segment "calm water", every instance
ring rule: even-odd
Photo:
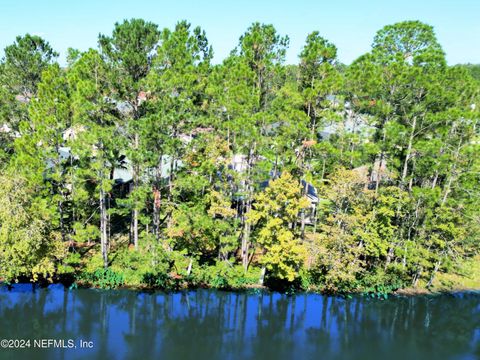
[[[362,298],[346,299],[309,294],[290,296],[278,294],[253,294],[231,293],[203,290],[171,294],[157,293],[150,294],[130,291],[66,290],[61,286],[33,290],[31,285],[20,285],[9,291],[2,286],[0,290],[0,339],[30,339],[30,348],[21,350],[0,349],[1,359],[278,359],[480,359],[480,294],[463,293],[433,297],[397,297],[384,301]],[[78,348],[53,348],[63,343],[48,343],[48,339],[64,341],[63,345]]]

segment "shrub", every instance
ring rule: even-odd
[[[229,289],[233,290],[237,289],[241,289],[251,285],[257,284],[259,279],[259,270],[256,268],[252,268],[245,274],[242,266],[238,265],[232,265],[225,261],[217,261],[215,265],[211,266],[206,266],[202,268],[200,273],[196,272],[197,278],[200,277],[202,282],[213,288],[220,289]]]
[[[76,269],[80,266],[81,262],[81,257],[80,253],[76,252],[71,252],[65,257],[61,265],[59,267],[58,265],[57,274],[60,275],[66,275],[75,273]]]
[[[127,248],[120,249],[111,255],[112,260],[111,269],[124,275],[126,284],[134,286],[139,286],[146,283],[145,280],[153,275],[158,276],[169,273],[171,266],[169,255],[158,243],[150,242],[144,242],[138,251],[133,251]]]
[[[124,278],[123,274],[118,273],[108,268],[104,269],[96,269],[93,273],[84,273],[82,276],[82,280],[86,281],[92,285],[99,288],[104,289],[109,289],[116,288],[124,284]]]
[[[388,298],[388,295],[400,288],[405,286],[401,270],[396,268],[395,266],[391,266],[385,271],[382,269],[378,268],[373,271],[366,274],[359,282],[363,293],[368,296],[376,298],[384,299]]]
[[[184,283],[183,278],[171,276],[170,274],[163,272],[148,272],[143,274],[142,283],[146,285],[151,288],[160,289],[169,291],[173,291],[178,290],[182,288]]]

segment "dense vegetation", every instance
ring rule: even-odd
[[[289,40],[270,25],[255,23],[249,27],[230,56],[217,66],[211,63],[213,51],[204,31],[183,21],[171,29],[159,30],[157,25],[137,19],[116,24],[111,35],[99,35],[97,50],[69,50],[67,67],[61,67],[56,61],[58,54],[40,36],[20,36],[6,49],[0,68],[0,277],[8,282],[24,279],[57,281],[66,278],[107,288],[128,285],[168,288],[205,285],[221,288],[241,288],[264,283],[273,288],[300,288],[331,292],[357,291],[383,293],[402,287],[430,286],[438,273],[455,273],[479,252],[480,217],[479,98],[478,66],[448,66],[432,27],[413,20],[384,27],[375,36],[371,50],[347,66],[338,62],[336,46],[313,31],[307,38],[297,65],[284,65]]]

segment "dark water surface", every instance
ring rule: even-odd
[[[32,289],[32,285],[18,285],[9,292],[4,286],[0,290],[0,339],[17,339],[30,340],[30,348],[17,350],[0,348],[0,359],[223,359],[480,359],[480,293],[466,293],[428,297],[396,297],[383,301],[358,297],[347,299],[309,294],[290,296],[275,293],[253,294],[201,290],[169,294],[158,292],[150,294],[131,291],[69,290],[57,285],[44,289]],[[80,340],[88,343],[91,348],[80,348]],[[57,348],[63,345],[75,348]]]

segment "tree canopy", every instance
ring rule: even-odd
[[[5,51],[0,70],[0,278],[9,281],[25,279],[57,281],[66,278],[101,286],[135,285],[165,288],[204,284],[225,289],[262,285],[336,292],[387,292],[410,286],[433,287],[439,274],[456,273],[480,251],[479,139],[480,93],[477,65],[449,66],[432,26],[418,21],[406,21],[386,26],[375,34],[371,49],[348,66],[338,62],[337,47],[317,30],[308,34],[296,65],[284,64],[289,39],[270,24],[253,23],[239,39],[238,44],[221,64],[212,64],[213,49],[204,30],[181,20],[171,30],[137,18],[114,24],[112,34],[98,36],[98,49],[70,50],[66,68],[56,62],[57,54],[45,39],[27,34],[19,37]]]

